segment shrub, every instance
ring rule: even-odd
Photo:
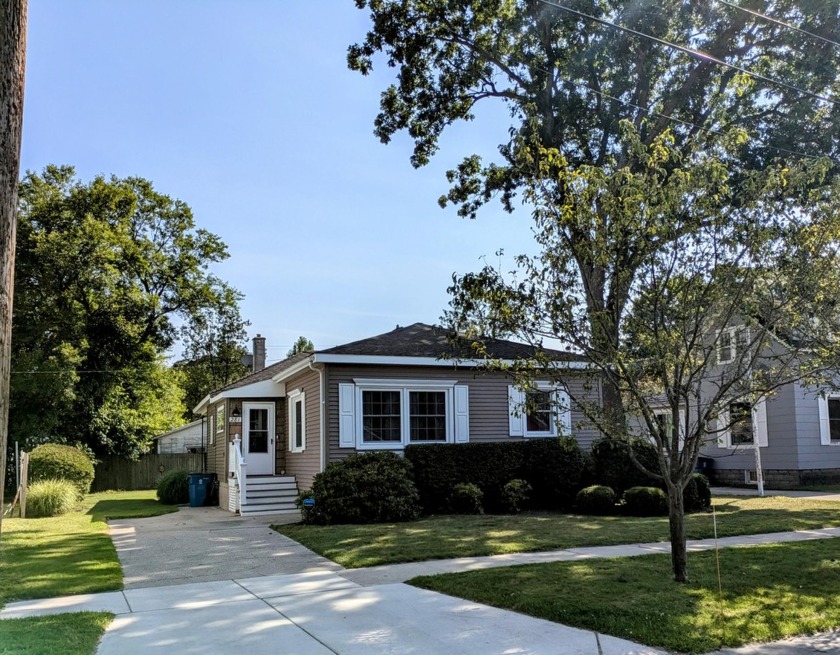
[[[533,490],[531,486],[527,481],[520,479],[512,479],[503,488],[502,496],[504,505],[506,510],[511,513],[519,513],[527,504]]]
[[[650,470],[655,472],[659,470],[657,451],[655,445],[645,440],[638,440],[624,441],[605,437],[598,439],[593,443],[591,452],[594,480],[596,484],[607,486],[614,490],[619,494],[632,487],[639,486],[650,486],[654,484],[654,480],[637,468],[630,458],[629,449],[632,448],[637,460]]]
[[[513,479],[523,479],[532,486],[531,505],[550,509],[571,505],[577,491],[585,482],[589,460],[574,438],[564,437],[512,442],[456,444],[408,445],[404,457],[413,464],[415,479],[424,511],[428,513],[447,512],[450,492],[457,483],[471,483],[482,489],[484,510],[491,512],[509,511],[504,490],[505,485]]]
[[[164,475],[160,480],[157,487],[157,496],[161,503],[174,505],[181,504],[189,503],[189,481],[188,472],[184,470],[175,470]]]
[[[35,482],[28,486],[26,508],[28,518],[49,517],[58,516],[70,512],[77,504],[78,489],[70,480],[49,479]]]
[[[635,516],[659,516],[668,514],[668,498],[664,491],[655,487],[636,486],[626,490],[623,496],[624,510],[627,514]]]
[[[33,449],[29,456],[28,479],[33,482],[48,480],[67,480],[75,486],[79,501],[89,492],[94,476],[94,468],[92,460],[80,450],[72,446],[53,444],[44,444]]]
[[[413,520],[419,515],[420,509],[418,492],[412,477],[412,467],[410,462],[392,452],[372,452],[352,455],[343,460],[332,463],[314,478],[312,487],[307,496],[315,501],[315,506],[304,512],[303,518],[305,522],[322,524],[345,523],[370,523]],[[298,502],[302,503],[304,498],[302,494]]]
[[[709,479],[701,473],[694,473],[689,480],[683,492],[683,505],[686,512],[698,511],[707,508],[711,506],[711,493]]]
[[[449,497],[449,505],[451,512],[458,514],[483,514],[482,500],[484,495],[482,491],[477,485],[470,483],[459,483],[454,486]]]
[[[617,497],[615,493],[611,488],[601,485],[594,485],[585,488],[579,491],[576,498],[576,503],[579,511],[584,514],[605,515],[615,513]]]

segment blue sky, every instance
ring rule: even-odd
[[[231,258],[212,270],[246,295],[241,312],[251,323],[250,336],[258,332],[267,337],[269,361],[280,360],[298,335],[307,335],[320,349],[416,322],[437,322],[448,302],[446,290],[453,274],[479,269],[483,257],[497,264],[496,251],[503,247],[508,269],[513,255],[534,249],[529,214],[521,210],[509,216],[496,204],[486,207],[475,222],[458,218],[454,209],[440,210],[436,200],[448,187],[443,173],[472,152],[493,158],[508,126],[507,113],[501,105],[482,107],[476,121],[452,127],[431,164],[417,171],[409,164],[410,140],[403,134],[385,147],[371,134],[380,94],[395,74],[382,62],[368,78],[346,69],[346,47],[364,38],[369,18],[349,0],[293,0],[218,2],[211,0],[32,0],[30,7],[22,169],[39,170],[49,163],[74,165],[83,180],[100,173],[150,178],[158,191],[183,200],[193,208],[198,225],[220,235],[229,247]]]

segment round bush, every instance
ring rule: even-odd
[[[77,497],[78,491],[77,487],[70,481],[52,479],[37,481],[28,486],[26,507],[27,517],[37,518],[58,516],[70,512],[76,505],[78,501]]]
[[[527,481],[520,479],[514,479],[506,483],[502,492],[502,499],[506,511],[510,513],[519,513],[527,504],[530,498],[532,491],[532,487]]]
[[[689,480],[683,492],[683,504],[685,512],[699,511],[711,507],[711,493],[709,479],[701,473],[694,473]]]
[[[585,488],[578,492],[576,499],[577,508],[582,513],[596,515],[606,515],[615,513],[617,497],[615,493],[611,488],[601,485],[594,485]]]
[[[653,478],[642,472],[631,460],[629,452],[631,447],[638,461],[649,470],[657,472],[659,468],[657,451],[655,445],[645,440],[637,440],[625,441],[606,437],[598,439],[593,443],[591,452],[593,472],[596,484],[607,486],[614,490],[619,494],[632,487],[639,486],[651,486],[655,482]]]
[[[352,455],[343,460],[332,463],[322,472],[315,476],[312,487],[307,496],[316,503],[302,514],[305,522],[323,524],[346,523],[371,523],[415,520],[420,512],[419,496],[413,480],[411,463],[392,452],[371,452]],[[301,496],[299,503],[304,502]]]
[[[189,502],[189,475],[187,471],[183,470],[176,470],[168,473],[161,478],[157,487],[157,496],[161,503],[174,505],[185,504]]]
[[[92,460],[80,450],[71,446],[55,444],[44,444],[33,449],[29,456],[28,479],[33,482],[48,480],[67,480],[75,486],[79,501],[89,492],[94,476],[94,468]]]
[[[641,486],[629,488],[625,491],[623,496],[624,508],[625,513],[635,516],[660,516],[668,514],[668,498],[664,491],[655,487],[646,487]]]
[[[449,497],[449,505],[451,513],[462,514],[483,514],[483,508],[482,503],[484,494],[477,485],[470,483],[459,483],[454,486]]]

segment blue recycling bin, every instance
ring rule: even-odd
[[[190,507],[201,507],[209,504],[211,497],[211,491],[215,474],[194,473],[189,475],[189,500]]]

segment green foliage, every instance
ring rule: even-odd
[[[689,512],[707,509],[711,506],[711,493],[709,480],[705,475],[698,473],[693,473],[683,491],[683,503],[684,511]]]
[[[614,491],[609,487],[601,485],[594,485],[585,488],[579,491],[576,498],[576,504],[577,508],[581,513],[599,515],[608,515],[616,512],[616,505],[617,497]]]
[[[596,482],[601,485],[608,486],[619,494],[634,486],[649,486],[655,481],[638,468],[631,459],[630,454],[631,447],[637,460],[650,471],[659,472],[658,458],[655,446],[646,440],[636,440],[626,441],[613,439],[606,437],[595,440],[592,445],[591,454],[593,466],[593,474]]]
[[[29,485],[27,491],[27,517],[36,518],[57,516],[68,513],[75,507],[78,501],[78,489],[70,480],[54,479],[44,479]]]
[[[30,454],[28,476],[30,482],[49,480],[67,480],[76,487],[78,499],[83,498],[89,491],[94,478],[94,465],[87,455],[78,448],[57,444],[44,444],[34,449]]]
[[[531,504],[537,508],[554,509],[571,505],[587,474],[588,459],[574,438],[568,437],[551,439],[535,439],[530,441],[457,444],[408,445],[404,457],[414,465],[414,475],[425,513],[447,512],[449,492],[456,484],[464,482],[477,485],[482,490],[484,510],[492,513],[508,511],[503,489],[511,479],[523,479],[532,486]]]
[[[628,489],[624,493],[622,498],[623,504],[623,509],[626,514],[633,516],[659,516],[668,514],[668,500],[667,496],[663,490],[655,487],[636,486]]]
[[[45,442],[82,441],[99,454],[114,454],[132,458],[146,451],[154,435],[182,423],[183,410],[179,375],[168,368],[162,357],[177,335],[173,321],[188,323],[203,309],[218,305],[226,287],[207,270],[211,265],[227,257],[226,248],[218,237],[196,227],[188,205],[156,192],[150,182],[141,178],[97,177],[86,184],[78,180],[72,167],[49,166],[41,173],[28,173],[20,183],[13,333],[14,347],[10,407],[10,435],[28,446]]]
[[[315,348],[313,342],[304,336],[300,336],[292,346],[285,356],[291,357],[299,353],[313,351]]]
[[[527,481],[520,479],[513,479],[503,486],[502,499],[505,510],[510,513],[515,514],[523,510],[527,505],[531,497],[533,490],[532,486]]]
[[[409,521],[418,517],[420,509],[418,492],[413,480],[411,463],[392,452],[371,452],[352,455],[342,460],[329,464],[324,471],[315,476],[311,489],[305,497],[315,500],[315,506],[304,512],[304,520],[311,523],[323,524],[346,523],[376,523],[394,521]],[[300,507],[304,498],[302,494],[297,501]]]
[[[189,502],[189,475],[187,471],[183,470],[176,470],[168,473],[163,476],[158,483],[157,490],[157,496],[161,503],[165,504],[174,505],[185,504]]]
[[[484,514],[482,503],[484,493],[477,485],[470,483],[458,483],[453,487],[448,500],[449,507],[451,512],[457,514]]]

